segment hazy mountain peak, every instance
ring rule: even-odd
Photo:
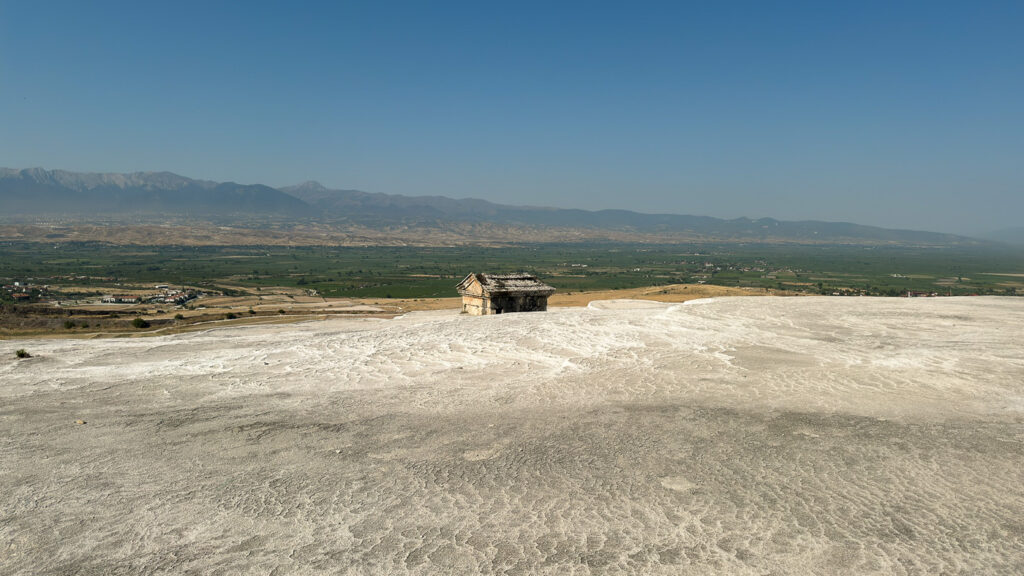
[[[83,173],[36,168],[18,170],[0,168],[0,214],[54,214],[67,215],[90,214],[160,214],[223,215],[241,213],[297,216],[306,214],[309,207],[301,201],[281,191],[262,185],[247,185],[196,180],[168,172],[100,173]]]
[[[328,188],[317,181],[309,180],[299,184],[280,188],[281,191],[294,196],[306,202],[318,202],[328,198],[343,196],[348,196],[354,194],[361,195],[366,194],[360,191],[348,190],[336,190]]]
[[[314,180],[309,180],[288,188],[295,189],[299,189],[313,191],[327,191],[328,189],[319,182]]]
[[[178,190],[191,186],[197,186],[201,188],[211,188],[216,184],[208,181],[195,180],[166,171],[156,172],[112,173],[84,173],[61,170],[48,170],[38,167],[23,169],[0,169],[0,179],[17,179],[42,185],[57,186],[75,191],[94,190],[102,188],[113,188],[122,190],[130,188],[142,188],[152,190]]]

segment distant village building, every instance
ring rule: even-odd
[[[523,273],[498,275],[471,273],[456,287],[463,300],[463,312],[473,315],[483,315],[546,310],[548,298],[555,292],[554,288],[539,281],[535,276]]]
[[[136,304],[141,302],[140,297],[129,295],[107,295],[100,300],[104,303]]]

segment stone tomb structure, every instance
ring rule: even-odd
[[[514,312],[543,311],[547,309],[548,297],[554,293],[556,289],[539,281],[535,276],[525,273],[505,274],[501,275],[471,273],[456,287],[463,300],[463,313],[474,315],[500,314]]]

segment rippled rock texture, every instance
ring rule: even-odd
[[[0,342],[0,574],[138,574],[159,573],[360,574],[1024,574],[1024,299],[747,298],[697,301],[681,305],[620,302],[531,314],[473,317],[428,313],[388,321],[351,319],[287,326],[241,328],[145,339]],[[26,348],[34,358],[15,360],[16,348]]]

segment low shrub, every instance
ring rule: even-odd
[[[137,317],[132,320],[132,326],[139,329],[146,328],[150,327],[150,323],[141,317]]]
[[[227,320],[238,318],[236,317],[238,316],[233,313],[230,312],[225,315],[225,319],[229,319]]]
[[[32,356],[24,349],[18,349],[15,353],[17,358],[29,358]]]

